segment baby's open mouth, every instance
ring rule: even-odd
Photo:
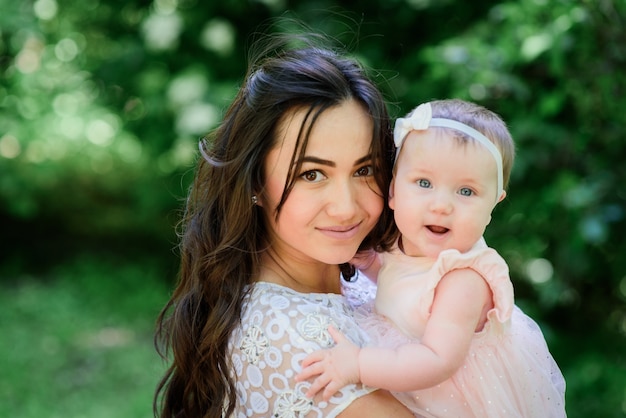
[[[435,225],[430,225],[426,227],[432,232],[436,234],[443,234],[449,231],[449,229],[447,228]]]

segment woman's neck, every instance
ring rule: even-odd
[[[258,281],[273,283],[281,285],[302,293],[341,293],[340,282],[340,271],[338,265],[331,265],[320,263],[303,263],[278,257],[270,252],[264,254],[261,263],[261,269]]]

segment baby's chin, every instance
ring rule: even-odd
[[[426,256],[434,258],[437,258],[441,252],[448,250],[454,250],[458,251],[463,254],[469,252],[474,247],[473,243],[472,245],[449,245],[443,246],[437,251],[426,251],[425,254]]]
[[[461,253],[465,253],[471,250],[472,249],[474,244],[472,243],[473,244],[460,245],[452,246],[448,249],[453,249],[457,250]]]

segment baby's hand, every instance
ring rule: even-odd
[[[316,351],[306,357],[302,362],[302,371],[295,377],[296,381],[302,381],[314,376],[318,376],[313,382],[306,394],[307,397],[311,398],[324,388],[323,397],[325,401],[329,400],[331,396],[344,386],[351,383],[359,383],[359,377],[358,357],[360,349],[331,325],[328,330],[336,344],[333,348]]]

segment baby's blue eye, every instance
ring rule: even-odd
[[[470,196],[474,194],[472,190],[468,188],[462,188],[461,190],[460,188],[459,194],[463,195],[464,196]]]
[[[429,188],[431,185],[430,181],[425,179],[421,179],[419,180],[418,181],[418,185],[421,187],[425,188]]]

